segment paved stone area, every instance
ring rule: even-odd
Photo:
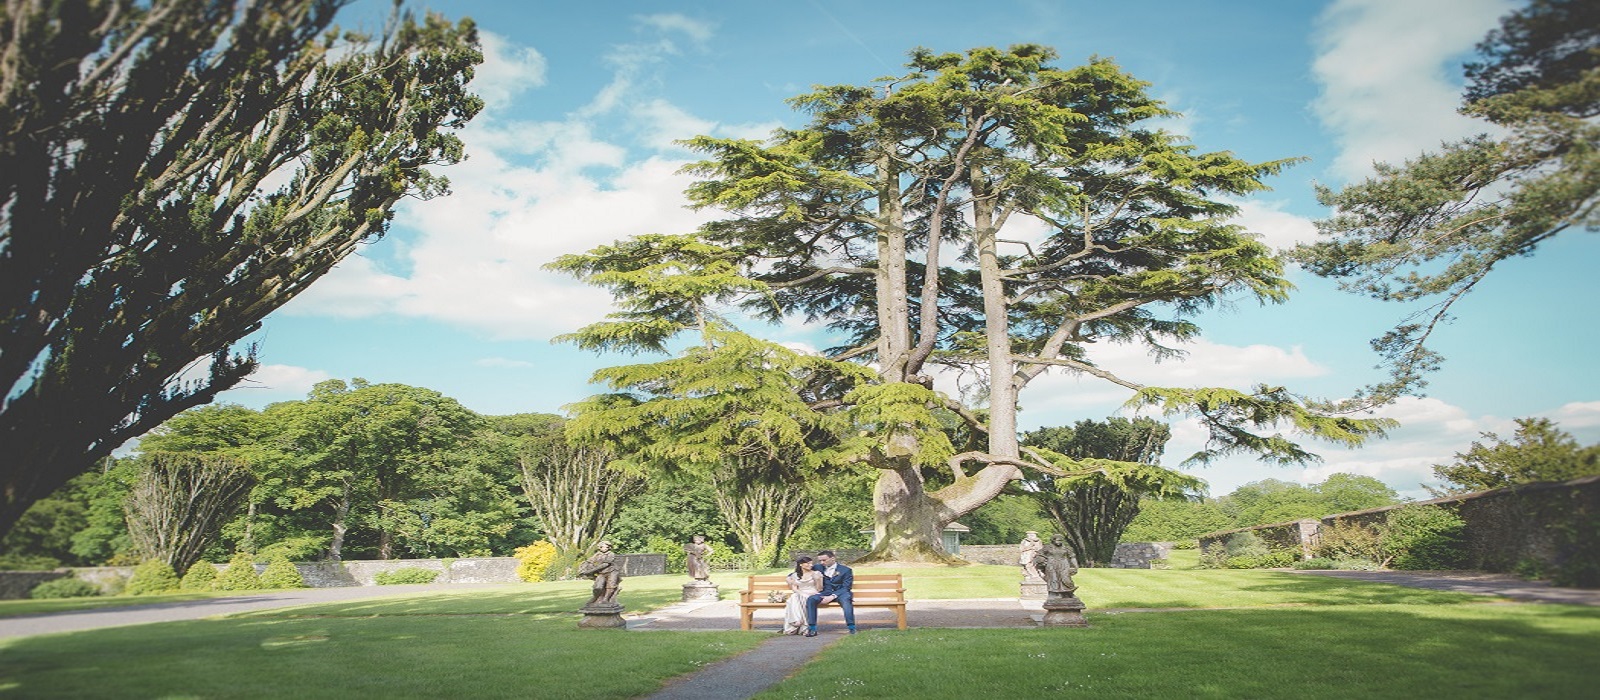
[[[236,613],[317,603],[339,602],[427,592],[461,590],[472,588],[491,588],[507,584],[462,584],[458,583],[302,589],[174,602],[0,618],[0,639],[147,623],[199,619]]]
[[[1287,570],[1296,573],[1362,580],[1419,588],[1498,596],[1525,602],[1557,603],[1600,606],[1600,590],[1556,587],[1545,582],[1525,580],[1511,575],[1465,571],[1359,571]]]

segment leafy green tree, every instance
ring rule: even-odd
[[[0,66],[0,207],[0,413],[0,535],[9,530],[28,507],[135,436],[235,385],[256,368],[253,348],[236,354],[233,344],[353,251],[359,242],[382,236],[401,197],[441,195],[447,184],[426,167],[460,161],[463,145],[447,131],[464,126],[483,104],[464,89],[481,57],[473,24],[397,14],[378,36],[359,36],[330,28],[341,1],[320,0],[157,3],[110,0],[91,3],[6,3],[0,10],[8,57]],[[197,362],[209,360],[209,368],[196,378],[185,374]]]
[[[1486,432],[1481,435],[1489,444],[1474,441],[1466,452],[1456,453],[1453,463],[1433,466],[1434,475],[1446,484],[1440,494],[1473,492],[1524,483],[1567,480],[1600,473],[1600,445],[1581,447],[1571,435],[1559,429],[1554,422],[1545,418],[1516,418],[1517,429],[1509,441],[1492,432]]]
[[[1426,346],[1433,331],[1448,319],[1452,307],[1504,260],[1532,254],[1541,243],[1568,230],[1596,230],[1600,185],[1600,42],[1600,5],[1586,0],[1535,0],[1508,15],[1477,47],[1482,60],[1466,65],[1467,86],[1460,113],[1483,120],[1492,133],[1454,142],[1400,165],[1378,164],[1376,176],[1339,190],[1319,189],[1319,201],[1335,209],[1335,215],[1317,224],[1324,240],[1297,248],[1293,256],[1315,274],[1338,279],[1342,288],[1379,299],[1405,303],[1434,300],[1373,342],[1391,376],[1358,396],[1363,402],[1380,401],[1422,388],[1443,357]]]
[[[1121,542],[1177,542],[1195,540],[1201,535],[1236,528],[1235,521],[1219,507],[1214,499],[1195,500],[1146,498],[1141,504],[1139,512],[1124,531]]]
[[[267,409],[268,418],[283,424],[282,442],[290,457],[282,463],[282,490],[277,499],[280,506],[293,510],[317,509],[332,534],[327,557],[342,559],[345,539],[353,527],[361,527],[373,536],[372,547],[378,559],[394,558],[397,536],[434,494],[426,490],[447,472],[453,452],[482,425],[482,418],[434,390],[398,384],[370,384],[358,378],[349,384],[337,379],[316,384],[307,401],[276,404]]]
[[[1156,466],[1172,431],[1167,425],[1148,418],[1127,419],[1114,416],[1102,422],[1083,420],[1071,427],[1047,428],[1024,434],[1024,445],[1041,448],[1101,469],[1088,474],[1046,479],[1033,483],[1041,507],[1075,551],[1084,566],[1104,566],[1112,560],[1117,542],[1137,515],[1145,498],[1181,500],[1203,496],[1204,482],[1195,477]]]
[[[522,476],[522,488],[536,520],[540,523],[545,539],[555,546],[561,559],[569,559],[585,554],[607,535],[622,503],[643,488],[643,481],[639,477],[620,468],[614,455],[608,449],[570,444],[561,422],[548,422],[536,432],[525,436],[518,444],[517,457]]]
[[[1050,533],[1053,523],[1041,511],[1039,502],[1033,494],[1021,492],[1019,488],[1017,493],[1005,492],[961,519],[961,523],[969,527],[972,531],[962,538],[963,543],[982,545],[1015,544],[1023,539],[1028,531]]]
[[[1396,504],[1400,501],[1394,490],[1372,477],[1338,473],[1329,476],[1324,482],[1308,486],[1271,479],[1247,483],[1217,500],[1219,507],[1235,519],[1234,528],[1285,522]]]
[[[648,481],[643,491],[623,501],[607,535],[619,551],[630,552],[648,551],[650,537],[662,537],[678,548],[696,534],[705,535],[710,543],[719,548],[732,544],[727,526],[718,507],[710,483],[695,479],[673,479],[663,478]]]
[[[1223,153],[1197,154],[1177,136],[1147,127],[1150,119],[1173,115],[1108,60],[1064,70],[1047,65],[1056,54],[1042,46],[950,54],[913,51],[909,73],[865,86],[828,86],[792,100],[813,118],[803,129],[779,131],[768,143],[699,137],[687,143],[708,157],[690,169],[704,178],[687,191],[692,204],[728,214],[691,235],[648,235],[559,260],[552,266],[612,290],[623,310],[567,338],[590,350],[662,351],[680,334],[695,333],[698,341],[675,359],[602,371],[596,378],[618,392],[575,405],[574,438],[614,445],[620,454],[700,464],[719,454],[794,451],[804,459],[773,460],[773,464],[874,469],[876,547],[869,560],[951,561],[940,543],[943,526],[989,502],[1027,469],[1057,476],[1093,471],[1079,461],[1021,451],[1016,430],[1017,392],[1051,368],[1106,379],[1136,392],[1135,403],[1200,417],[1213,431],[1201,460],[1232,452],[1256,452],[1287,463],[1312,457],[1285,437],[1252,433],[1286,424],[1306,434],[1354,445],[1388,424],[1319,415],[1280,387],[1253,390],[1148,388],[1087,363],[1084,348],[1097,341],[1141,342],[1161,357],[1177,352],[1163,344],[1193,338],[1199,331],[1187,318],[1227,294],[1281,301],[1288,286],[1269,250],[1227,219],[1236,209],[1211,197],[1252,192],[1289,161],[1250,164]],[[825,321],[847,341],[819,356],[801,355],[737,332],[719,309],[737,305],[775,322],[795,316]],[[931,390],[930,364],[974,371],[987,389],[987,415]],[[1045,221],[1053,232],[1039,245],[1001,252],[1005,224],[1028,218]],[[940,255],[949,244],[969,248],[963,267],[946,267]],[[945,420],[965,421],[966,445],[951,444]]]
[[[249,470],[252,476],[250,490],[245,498],[246,510],[237,519],[223,524],[224,531],[232,536],[238,550],[252,552],[256,550],[255,531],[260,508],[282,484],[277,463],[285,458],[278,441],[278,426],[258,411],[236,404],[224,403],[193,408],[174,416],[140,439],[139,448],[141,452],[201,454],[223,457],[237,461]]]

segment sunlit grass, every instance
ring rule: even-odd
[[[1571,606],[1527,604],[1479,605],[1420,605],[1404,604],[1152,613],[1090,614],[1091,629],[871,631],[838,641],[798,674],[759,696],[770,700],[794,698],[970,698],[977,694],[992,698],[1094,697],[1311,698],[1593,698],[1600,645],[1600,609]]]

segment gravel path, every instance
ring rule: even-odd
[[[362,586],[302,589],[164,603],[105,608],[0,618],[0,639],[148,623],[198,619],[236,613],[317,603],[338,602],[418,593],[495,587],[506,584],[421,584],[417,585]]]

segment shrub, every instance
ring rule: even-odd
[[[1244,555],[1227,558],[1226,567],[1232,569],[1281,568],[1293,566],[1298,558],[1295,552],[1288,550],[1280,550],[1258,555]]]
[[[232,591],[238,591],[257,590],[262,588],[262,582],[256,571],[253,558],[250,554],[241,552],[234,555],[226,568],[214,583],[215,590]]]
[[[305,588],[306,584],[303,577],[298,569],[289,559],[280,556],[272,559],[260,577],[261,586],[270,589]]]
[[[1178,550],[1194,550],[1199,549],[1198,539],[1188,539],[1186,540],[1178,540],[1173,542],[1173,549]]]
[[[127,595],[145,595],[165,593],[178,590],[180,586],[179,579],[171,565],[162,560],[147,560],[136,567],[124,590]]]
[[[1257,557],[1269,554],[1268,544],[1253,532],[1245,531],[1231,534],[1224,541],[1224,547],[1228,558],[1241,557]]]
[[[101,591],[91,583],[70,576],[43,582],[33,587],[29,594],[31,599],[49,599],[91,597],[100,595]]]
[[[1391,568],[1413,570],[1444,570],[1466,568],[1468,560],[1466,545],[1466,523],[1453,512],[1435,504],[1397,509],[1389,514],[1385,547],[1392,555]]]
[[[61,566],[60,560],[49,556],[14,553],[2,553],[0,557],[0,570],[19,571],[47,571],[55,569]]]
[[[651,553],[658,553],[666,556],[666,573],[687,573],[687,554],[683,548],[683,544],[661,535],[653,535],[648,538],[644,551]],[[713,543],[713,551],[716,553],[727,548],[719,543]]]
[[[1300,570],[1327,570],[1336,568],[1334,560],[1324,557],[1316,557],[1294,563],[1293,568]]]
[[[1375,564],[1385,561],[1383,533],[1377,529],[1359,522],[1340,520],[1321,529],[1320,541],[1313,551],[1314,556],[1336,559],[1363,559]]]
[[[270,562],[280,557],[292,561],[313,561],[326,552],[331,535],[309,535],[286,538],[260,548],[257,553],[258,559]]]
[[[581,559],[581,552],[573,551],[572,552],[558,553],[551,561],[544,572],[542,580],[546,581],[565,580],[574,578]]]
[[[186,591],[207,591],[212,590],[218,577],[216,567],[208,562],[200,561],[191,566],[180,582],[180,589]]]
[[[769,568],[772,564],[770,560],[765,560],[754,553],[734,552],[730,548],[724,547],[715,550],[707,560],[708,568],[717,571],[747,570]]]
[[[434,582],[440,572],[436,570],[414,567],[409,567],[386,571],[380,571],[374,575],[374,582],[379,585],[426,584]]]
[[[1334,559],[1332,568],[1338,570],[1374,571],[1380,568],[1376,562],[1364,559]]]
[[[1204,569],[1218,569],[1227,568],[1228,555],[1225,546],[1221,543],[1212,543],[1202,548],[1197,567]]]
[[[558,552],[554,545],[545,539],[514,550],[514,555],[520,562],[517,571],[518,579],[527,582],[535,582],[543,580],[546,572],[557,557]]]

